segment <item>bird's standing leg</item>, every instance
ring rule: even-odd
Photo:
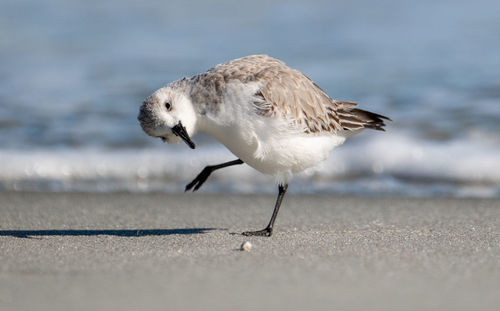
[[[266,228],[262,230],[256,231],[243,232],[242,234],[246,236],[270,236],[272,235],[273,227],[275,221],[283,198],[287,190],[288,186],[288,184],[284,184],[286,185],[279,185],[279,191],[274,210],[271,218],[269,223]]]
[[[194,185],[194,187],[193,191],[197,191],[204,183],[213,171],[226,167],[236,165],[243,164],[244,162],[240,159],[236,159],[238,160],[235,160],[216,165],[211,166],[207,166],[198,174],[194,180],[185,187],[185,192],[190,190]]]

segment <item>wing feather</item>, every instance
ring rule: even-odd
[[[383,130],[384,123],[383,119],[391,120],[384,116],[355,108],[357,104],[351,102],[332,100],[322,89],[306,76],[278,60],[265,55],[252,55],[227,62],[216,66],[204,74],[193,78],[211,82],[207,83],[216,94],[222,94],[224,85],[221,81],[228,82],[232,80],[238,80],[244,83],[255,82],[260,83],[260,89],[255,95],[255,100],[254,104],[256,113],[263,116],[283,119],[292,126],[302,129],[306,133],[312,133],[346,131],[354,131],[365,128]]]

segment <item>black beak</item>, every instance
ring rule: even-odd
[[[181,138],[191,149],[195,149],[195,145],[193,141],[190,138],[185,128],[179,120],[179,123],[175,126],[172,128],[172,132],[177,136]]]

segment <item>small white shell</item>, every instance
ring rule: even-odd
[[[252,247],[252,244],[248,241],[246,241],[241,244],[240,249],[242,251],[250,251]]]

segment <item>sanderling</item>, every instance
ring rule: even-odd
[[[278,195],[270,222],[264,230],[244,232],[248,236],[271,236],[274,224],[291,175],[316,165],[326,159],[333,148],[343,143],[347,137],[366,129],[383,130],[385,116],[356,108],[355,103],[331,99],[325,92],[310,79],[298,71],[287,66],[283,62],[265,55],[253,55],[222,63],[201,74],[173,82],[159,89],[146,99],[141,107],[138,118],[143,129],[148,135],[159,138],[168,143],[183,141],[194,150],[195,144],[190,138],[199,131],[206,132],[227,147],[238,159],[217,165],[205,167],[195,179],[185,187],[185,191],[199,189],[214,170],[244,163],[263,173],[275,176],[278,184]]]

